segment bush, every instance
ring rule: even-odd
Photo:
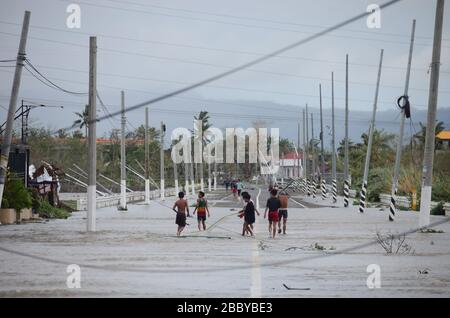
[[[430,211],[431,215],[445,215],[444,203],[443,202],[439,202],[437,206],[436,206]]]
[[[40,217],[49,218],[60,218],[65,219],[69,217],[70,213],[63,209],[54,207],[47,201],[46,200],[42,200],[37,210],[37,213],[38,211]]]
[[[14,209],[19,213],[21,209],[28,208],[32,208],[32,198],[30,194],[27,190],[24,185],[20,180],[14,179],[8,179],[5,185],[1,207],[6,209],[9,208]]]
[[[445,201],[450,202],[450,186],[449,177],[446,176],[442,174],[437,174],[433,177],[432,196],[432,200],[437,201]]]

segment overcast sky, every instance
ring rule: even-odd
[[[69,1],[57,0],[0,0],[0,59],[16,58],[24,10],[31,10],[31,26],[27,48],[27,57],[47,77],[66,89],[87,93],[89,34],[98,36],[98,92],[111,111],[119,110],[121,89],[125,90],[127,107],[216,74],[289,44],[362,12],[374,1],[348,0],[343,1],[323,0],[310,1],[290,0],[168,0],[164,1],[124,0]],[[213,100],[228,103],[249,103],[251,107],[233,107],[220,106],[220,112],[228,115],[221,118],[212,116],[212,122],[221,127],[239,125],[239,116],[270,116],[270,109],[258,110],[258,103],[273,102],[273,116],[296,117],[294,111],[283,109],[283,105],[292,105],[301,108],[307,103],[313,107],[318,105],[318,85],[322,83],[325,109],[331,109],[331,71],[335,73],[336,108],[344,107],[345,53],[350,55],[350,105],[353,110],[372,110],[380,48],[384,50],[384,57],[379,102],[379,110],[395,109],[393,102],[403,91],[412,20],[417,19],[416,34],[409,95],[414,106],[423,110],[427,107],[429,80],[428,68],[430,63],[436,1],[404,0],[381,11],[381,29],[369,29],[363,19],[251,68],[151,107],[151,125],[155,126],[163,119],[170,129],[185,121],[188,128],[192,126],[190,114],[213,106]],[[75,118],[74,111],[82,111],[88,97],[71,95],[48,88],[24,70],[20,98],[51,105],[64,105],[64,110],[50,109],[33,110],[31,117],[34,123],[55,129],[70,125]],[[439,108],[450,107],[450,4],[446,2],[441,61]],[[13,68],[0,67],[0,116],[4,122],[11,89]],[[81,29],[68,29],[66,8],[72,2],[81,6]],[[144,109],[129,114],[130,127],[142,125]],[[120,123],[117,119],[99,124],[99,135]],[[283,136],[283,125],[296,126],[295,120],[280,122],[275,119],[270,125],[280,127]]]

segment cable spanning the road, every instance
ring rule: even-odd
[[[100,8],[111,9],[120,11],[163,16],[180,19],[206,22],[218,24],[232,25],[235,26],[256,29],[261,29],[294,33],[303,34],[314,34],[313,32],[307,31],[287,29],[272,27],[262,26],[232,22],[223,21],[211,19],[176,15],[172,14],[151,11],[147,11],[140,9],[132,9],[128,7],[122,8],[112,6],[89,3],[89,2],[78,1],[77,3],[84,5]],[[325,34],[328,36],[338,38],[345,38],[357,40],[375,41],[389,43],[405,45],[410,44],[407,42],[398,41],[379,39],[367,38],[354,36],[335,34]],[[418,45],[423,45],[428,46],[429,44],[418,43]],[[68,0],[59,0],[65,2],[71,2]],[[372,14],[370,11],[367,15]]]
[[[259,52],[245,51],[220,48],[213,48],[202,46],[191,45],[152,40],[144,40],[133,38],[99,33],[98,36],[102,38],[107,38],[137,42],[148,43],[176,47],[205,50],[215,52],[223,52],[244,55],[263,56],[266,54]],[[342,64],[346,64],[340,61],[335,61],[323,59],[304,57],[278,55],[273,58],[281,59],[305,61],[320,63],[328,63],[341,65]],[[169,59],[165,57],[133,52],[103,48],[99,48],[99,50],[107,52],[124,54],[129,55],[134,55],[157,59]],[[32,28],[73,34],[90,36],[92,33],[71,30],[69,31],[50,27],[33,25]],[[35,40],[73,46],[83,48],[88,48],[88,46],[81,44],[37,37],[31,36],[28,38]],[[214,64],[175,58],[170,58],[170,60],[191,64],[199,64],[220,67],[228,67],[223,65]],[[348,65],[363,67],[378,68],[378,65],[352,62]],[[390,65],[384,65],[383,69],[401,70],[405,70],[406,67]],[[21,34],[5,32],[0,32],[0,34],[17,37]],[[0,24],[15,25],[20,26],[20,24],[0,20]],[[412,68],[412,70],[426,72],[429,70],[425,68]],[[450,71],[441,70],[441,73],[446,74],[450,74]]]
[[[266,55],[219,74],[185,87],[163,95],[143,102],[130,107],[126,108],[126,112],[132,111],[178,95],[192,90],[218,80],[224,78],[248,68],[270,59],[273,57],[298,47],[314,40],[333,31],[369,15],[371,12],[364,12],[344,21],[317,33],[272,52]],[[392,0],[380,5],[380,9],[386,8],[402,0]],[[99,122],[111,116],[103,116],[98,118]],[[120,114],[122,111],[117,111],[111,114],[113,116]]]

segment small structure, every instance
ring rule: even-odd
[[[442,147],[443,148],[449,149],[450,147],[450,130],[443,130],[436,135],[436,137],[438,140],[438,142]]]
[[[303,172],[302,161],[303,157],[303,153],[291,152],[281,156],[280,161],[280,167],[279,176],[285,178],[293,178],[302,176]],[[298,171],[300,171],[300,176],[298,175]],[[300,166],[300,169],[297,168]]]
[[[51,205],[55,206],[59,206],[59,198],[58,194],[60,189],[60,184],[59,180],[64,176],[64,172],[60,169],[44,162],[40,167],[36,169],[34,165],[29,166],[29,171],[30,179],[29,186],[34,188],[38,190],[39,194],[48,201]]]

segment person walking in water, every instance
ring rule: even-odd
[[[183,198],[185,196],[184,192],[179,192],[178,195],[179,199],[174,203],[173,210],[177,213],[175,222],[178,226],[177,232],[177,236],[180,236],[182,232],[186,225],[186,216],[190,216],[189,215],[189,208],[187,200]],[[187,211],[187,215],[186,214]]]
[[[269,232],[269,236],[270,234],[272,238],[275,238],[277,229],[278,217],[278,211],[281,206],[281,202],[280,201],[277,197],[277,192],[279,192],[275,189],[271,189],[271,196],[267,201],[266,207],[264,215],[265,219],[268,211],[268,215],[269,227],[268,226]]]
[[[206,230],[206,223],[205,225],[206,219],[206,213],[210,218],[210,213],[207,200],[205,198],[205,193],[201,190],[198,195],[196,206],[193,213],[194,216],[197,211],[197,214],[198,226],[200,232],[203,225],[203,230]]]
[[[278,211],[278,216],[279,220],[278,221],[278,234],[281,234],[282,229],[281,228],[281,224],[283,220],[283,234],[286,234],[286,226],[288,215],[288,202],[289,198],[288,194],[284,191],[281,191],[278,198],[279,198],[281,206],[280,207]]]

